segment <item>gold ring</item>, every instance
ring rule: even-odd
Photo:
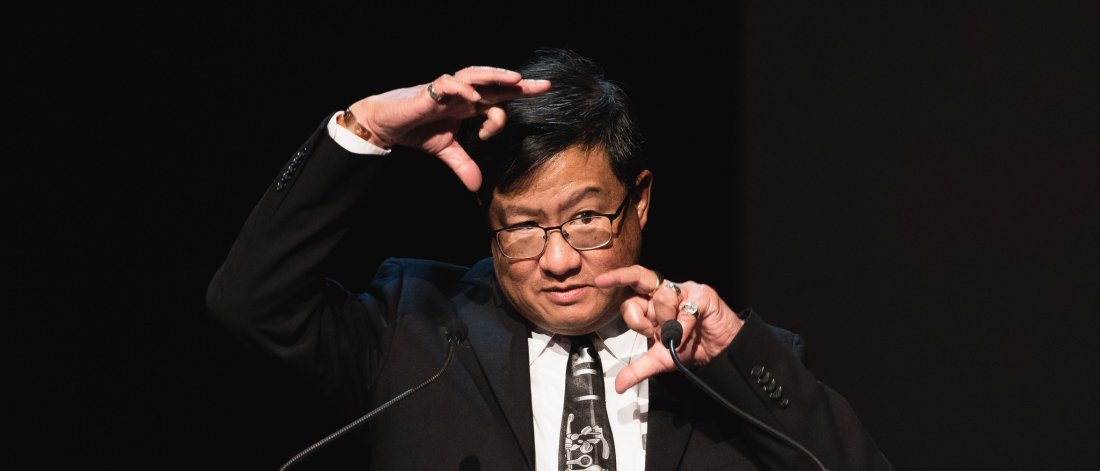
[[[650,292],[649,296],[652,298],[661,287],[664,280],[663,276],[655,270],[651,270],[657,277],[657,281],[654,289]]]

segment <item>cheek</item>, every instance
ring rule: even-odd
[[[637,262],[640,251],[641,242],[639,233],[635,224],[628,224],[620,236],[615,239],[615,245],[611,249],[607,255],[602,261],[605,269],[612,269],[631,265]]]
[[[533,277],[537,274],[537,264],[531,261],[527,261],[511,262],[506,259],[502,260],[495,257],[494,261],[495,271],[504,291],[515,301],[522,301],[514,298],[535,286],[531,281]]]
[[[510,280],[521,281],[529,279],[537,268],[537,264],[530,260],[524,260],[515,262],[504,261],[499,267],[498,273],[503,273],[505,277]]]

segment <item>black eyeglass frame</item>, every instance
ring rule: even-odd
[[[632,196],[632,191],[627,191],[625,198],[614,213],[593,213],[588,215],[575,217],[568,220],[559,225],[547,227],[527,224],[520,224],[509,226],[494,230],[490,229],[488,234],[493,240],[501,254],[510,259],[519,260],[537,258],[543,254],[547,245],[550,231],[556,230],[563,234],[563,238],[569,246],[576,250],[581,251],[593,250],[605,247],[609,244],[614,237],[614,222],[624,211]],[[574,246],[562,228],[566,225],[577,220],[589,218],[602,217],[608,218],[612,228],[612,235],[607,241],[600,245],[594,247],[584,248],[578,248]],[[538,228],[543,230],[543,247],[538,254],[527,257],[512,257],[506,254],[501,247],[501,243],[498,237],[499,233],[504,231],[518,229],[520,228]]]

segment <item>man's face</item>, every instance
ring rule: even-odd
[[[504,256],[494,242],[493,250],[494,268],[504,293],[518,311],[537,326],[554,333],[575,335],[593,332],[619,314],[619,306],[626,296],[625,288],[600,289],[593,285],[594,278],[605,271],[634,264],[639,254],[642,230],[646,221],[649,198],[649,174],[647,170],[638,179],[643,182],[638,199],[627,204],[620,216],[612,221],[613,232],[610,244],[597,249],[578,251],[565,241],[560,231],[550,231],[543,254],[533,258],[514,259]],[[556,226],[585,213],[614,213],[628,192],[612,171],[603,150],[584,151],[574,148],[559,154],[537,170],[526,184],[508,193],[495,192],[489,211],[489,221],[494,229],[532,223],[543,227]]]

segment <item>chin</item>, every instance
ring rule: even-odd
[[[592,316],[591,312],[595,312],[599,309],[594,306],[583,305],[581,306],[570,306],[566,309],[556,305],[553,309],[543,311],[544,315],[540,316],[543,323],[542,327],[552,332],[565,335],[574,335],[587,334],[600,328],[610,317],[606,315]]]

